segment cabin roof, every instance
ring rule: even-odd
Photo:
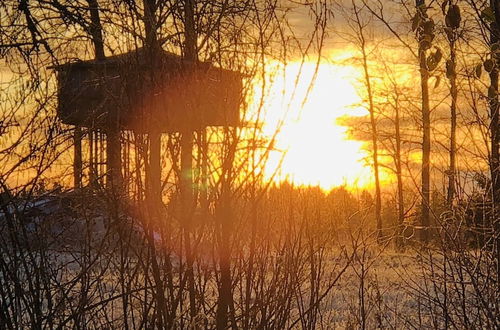
[[[58,70],[63,70],[69,67],[76,67],[87,68],[95,66],[106,65],[122,65],[127,63],[131,63],[135,62],[139,64],[146,64],[149,62],[145,60],[149,58],[149,57],[144,46],[135,50],[115,55],[108,56],[102,60],[93,59],[87,60],[82,60],[78,59],[61,64],[55,65],[48,68]],[[173,53],[162,50],[160,54],[163,61],[168,60],[172,62],[187,62],[182,60],[181,56]]]
[[[102,66],[109,68],[116,68],[130,65],[137,69],[151,66],[151,61],[149,60],[151,57],[146,48],[140,46],[140,48],[127,52],[115,55],[108,56],[103,60],[98,60],[94,59],[86,60],[75,59],[66,63],[51,66],[48,68],[57,71],[65,71],[69,69],[90,69]],[[194,62],[184,59],[180,55],[163,50],[160,50],[158,58],[155,62],[154,67],[161,67],[166,71],[177,71],[193,67]],[[246,75],[238,71],[225,69],[214,65],[212,62],[203,62],[201,61],[197,63],[197,69],[215,70],[223,72],[225,74],[233,74],[242,78]]]

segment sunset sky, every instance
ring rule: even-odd
[[[273,177],[275,181],[289,180],[298,185],[318,185],[326,190],[343,185],[354,188],[373,188],[373,177],[370,140],[367,136],[367,99],[360,62],[359,48],[352,44],[352,30],[343,7],[338,7],[332,25],[327,30],[318,65],[318,53],[309,53],[304,62],[290,61],[283,70],[283,65],[270,62],[271,72],[276,69],[269,81],[264,103],[264,131],[269,137],[273,135],[277,127],[281,126],[274,145],[276,149],[271,155],[266,169],[268,178]],[[391,129],[390,115],[387,97],[393,78],[403,93],[410,90],[415,94],[419,93],[416,83],[418,72],[411,53],[403,47],[394,47],[399,42],[380,23],[373,20],[367,30],[370,67],[377,112],[387,111],[384,115],[377,115],[377,125],[382,129]],[[434,136],[438,141],[442,135],[444,141],[433,146],[434,156],[432,162],[446,167],[446,150],[444,146],[447,133],[448,86],[442,80],[438,86],[432,89],[434,125]],[[408,141],[405,145],[405,158],[417,166],[421,156],[417,146],[419,140],[418,111],[415,116],[406,118],[403,124]],[[312,22],[306,12],[292,11],[288,18],[290,25],[296,29],[296,37],[306,40],[312,32]],[[390,146],[381,143],[381,162],[391,168]],[[481,147],[467,145],[473,152],[466,157],[484,157],[485,151]],[[393,179],[391,170],[383,167],[381,175],[382,182],[389,184]],[[14,78],[2,63],[0,83],[7,85],[8,78]],[[479,134],[476,129],[465,126],[458,134],[465,137]],[[419,108],[418,99],[400,99],[406,107]],[[61,165],[71,163],[71,155],[62,155]],[[397,21],[403,19],[398,12],[392,12],[391,21]],[[473,171],[483,167],[467,164],[464,169]],[[411,37],[411,32],[403,30],[402,38]],[[259,104],[261,100],[256,98],[249,103]],[[256,79],[255,88],[260,89],[260,82]],[[437,84],[436,79],[432,77],[431,84]],[[53,73],[46,71],[53,81]],[[83,57],[91,56],[87,50]],[[417,167],[412,174],[418,176]],[[117,44],[117,51],[124,46]],[[110,44],[120,41],[111,39]],[[464,113],[464,121],[469,116]],[[408,24],[402,26],[408,30]],[[461,137],[460,142],[467,143]]]

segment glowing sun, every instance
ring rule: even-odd
[[[267,169],[269,177],[275,172],[274,180],[279,181],[287,180],[297,185],[317,185],[326,190],[343,185],[351,189],[370,186],[372,182],[372,172],[365,160],[367,153],[362,148],[362,142],[347,139],[347,128],[338,124],[337,119],[343,116],[363,116],[368,113],[360,106],[361,100],[353,84],[359,73],[352,67],[323,64],[318,67],[312,63],[288,65],[283,74],[275,76],[271,84],[270,92],[265,105],[266,110],[264,131],[270,136],[280,127],[275,142],[275,148],[280,151],[271,154]]]

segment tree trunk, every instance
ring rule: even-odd
[[[219,330],[227,329],[228,319],[228,313],[232,303],[231,270],[231,265],[230,261],[231,257],[230,246],[231,219],[230,202],[230,168],[223,169],[222,188],[220,206],[220,210],[218,216],[218,220],[220,224],[219,245],[220,282],[219,287],[219,295],[217,303],[216,324],[216,328]]]
[[[490,86],[488,94],[491,121],[490,125],[491,143],[491,158],[490,165],[492,181],[492,195],[495,209],[500,208],[500,153],[499,149],[500,141],[500,132],[499,123],[500,125],[498,92],[499,74],[498,66],[500,63],[500,55],[495,51],[492,60],[496,63],[495,64],[489,74],[490,78]],[[492,46],[500,42],[500,30],[499,25],[494,21],[490,26],[491,33],[490,38],[490,45]],[[500,4],[494,0],[490,0],[491,7],[493,8],[495,14],[496,20],[500,20]]]
[[[155,295],[156,303],[158,328],[169,327],[173,321],[168,312],[164,289],[165,283],[162,277],[155,246],[153,235],[153,226],[158,225],[160,216],[161,200],[161,166],[160,162],[161,146],[161,130],[155,125],[154,110],[147,113],[143,113],[142,119],[147,125],[149,144],[149,157],[146,172],[148,177],[146,181],[147,202],[150,206],[148,211],[150,221],[147,227],[146,236],[149,242],[149,246],[151,253],[151,263],[156,290]],[[158,53],[159,49],[157,41],[155,12],[157,8],[157,0],[143,0],[144,8],[145,46],[149,64],[148,69],[149,87],[151,91],[156,91],[156,70],[162,69],[158,67]]]
[[[106,148],[107,182],[107,186],[117,193],[120,192],[120,187],[122,182],[121,173],[121,149],[119,117],[119,111],[108,109],[106,133]],[[105,60],[104,47],[102,31],[102,27],[99,15],[99,5],[97,0],[87,0],[89,7],[91,20],[90,31],[95,50],[95,59],[99,61]]]
[[[228,149],[224,153],[222,163],[221,186],[221,194],[217,217],[220,228],[218,235],[220,273],[219,294],[217,305],[216,326],[218,330],[226,329],[230,315],[229,310],[234,311],[234,305],[232,291],[231,266],[231,259],[232,255],[231,248],[231,237],[233,222],[232,223],[233,216],[231,203],[232,199],[231,187],[233,179],[233,174],[232,172],[237,143],[236,130],[231,128],[226,127],[224,134],[225,147]],[[233,328],[235,328],[234,317],[230,317],[233,322]]]
[[[181,207],[181,214],[184,238],[184,246],[186,254],[186,274],[189,297],[190,313],[191,318],[195,318],[197,313],[196,298],[194,272],[193,268],[194,262],[194,253],[192,243],[193,225],[192,227],[193,199],[194,195],[193,188],[192,168],[193,136],[193,131],[186,131],[181,134],[181,166],[180,181]]]
[[[453,38],[450,42],[450,66],[449,70],[451,75],[449,76],[450,84],[451,101],[450,114],[451,127],[450,134],[449,168],[448,179],[448,186],[447,203],[450,210],[453,206],[453,202],[455,197],[456,165],[456,138],[457,116],[457,96],[458,94],[456,78],[456,52],[455,41]]]
[[[100,21],[98,0],[86,0],[89,6],[89,10],[91,19],[91,24],[89,29],[94,47],[95,55],[96,60],[105,60],[104,45],[102,31],[102,26]]]
[[[404,198],[403,183],[402,172],[401,149],[400,119],[399,107],[399,103],[396,97],[395,110],[395,127],[396,149],[395,160],[397,181],[398,215],[398,223],[397,238],[396,243],[398,248],[403,248],[403,243],[404,205]]]
[[[423,132],[422,149],[422,163],[421,186],[422,193],[421,216],[421,235],[420,235],[422,242],[427,242],[429,238],[430,212],[430,154],[431,150],[430,139],[430,106],[428,84],[429,76],[429,72],[427,68],[427,62],[426,49],[420,40],[424,37],[424,32],[422,28],[419,28],[419,44],[418,48],[419,64],[421,79],[421,100]],[[417,11],[421,11],[423,15],[426,15],[425,0],[416,0]]]
[[[493,199],[492,222],[492,226],[494,230],[496,255],[497,273],[497,282],[500,282],[500,205],[500,152],[499,148],[500,144],[500,134],[499,97],[498,92],[499,76],[500,54],[496,51],[492,51],[494,64],[490,74],[490,86],[488,94],[491,120],[490,126],[491,138],[491,158],[490,163],[492,182],[492,195]],[[495,20],[490,26],[491,33],[490,38],[490,46],[497,45],[500,41],[500,2],[497,0],[490,0],[490,5],[494,12]]]
[[[192,227],[193,199],[194,195],[193,188],[193,162],[192,158],[193,146],[193,130],[189,127],[189,123],[186,123],[188,127],[181,135],[181,180],[180,185],[181,189],[182,209],[184,221],[184,239],[187,259],[186,272],[189,296],[190,308],[190,315],[193,320],[196,317],[197,311],[194,272],[193,268],[194,262],[194,253],[191,242],[193,229]],[[185,0],[184,7],[184,32],[185,36],[184,55],[184,59],[196,65],[198,59],[197,48],[197,36],[195,22],[195,0]]]
[[[149,173],[147,192],[150,206],[152,212],[158,211],[161,206],[161,166],[160,161],[161,155],[161,132],[155,123],[155,118],[151,117],[155,112],[153,111],[148,113],[144,113],[143,119],[147,124],[149,144],[149,157],[148,161]],[[156,90],[156,77],[155,73],[157,69],[158,57],[158,50],[155,13],[157,5],[155,0],[144,0],[145,45],[149,63],[149,80],[150,84],[149,88],[154,91]]]
[[[377,125],[375,117],[375,111],[373,97],[373,92],[371,82],[371,77],[369,73],[368,60],[366,49],[366,40],[364,34],[364,27],[360,18],[358,9],[356,5],[356,1],[352,1],[358,32],[357,30],[360,43],[360,48],[362,55],[363,66],[365,81],[368,97],[371,129],[373,165],[375,180],[375,212],[377,231],[377,239],[380,241],[382,237],[381,195],[380,181],[379,176],[378,147],[378,140]]]

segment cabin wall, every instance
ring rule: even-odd
[[[240,122],[240,110],[242,87],[241,77],[233,72],[213,68],[209,70],[204,69],[166,70],[160,77],[161,82],[155,90],[147,90],[146,70],[132,70],[129,66],[75,65],[59,70],[58,80],[59,86],[59,101],[58,114],[64,124],[106,129],[110,123],[106,120],[109,115],[119,121],[120,128],[146,133],[152,130],[164,132],[176,132],[188,130],[197,130],[210,126],[238,126]]]

